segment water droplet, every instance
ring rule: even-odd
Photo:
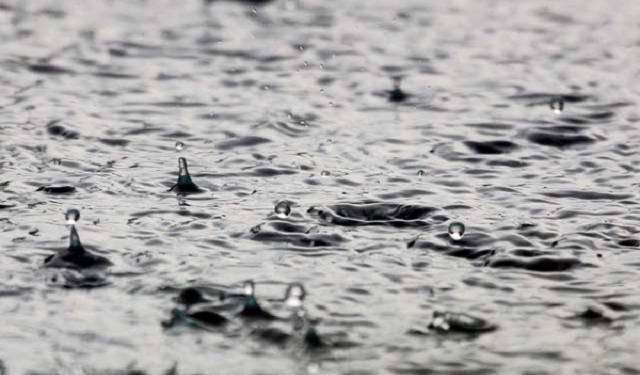
[[[243,286],[243,291],[245,296],[252,297],[254,296],[255,288],[253,281],[246,281]]]
[[[304,61],[304,66],[307,67],[308,67],[308,62],[306,61]]]
[[[306,295],[306,291],[302,285],[297,283],[289,285],[286,291],[285,298],[285,302],[287,306],[294,308],[298,308],[302,307],[304,299]]]
[[[324,88],[323,90],[322,88],[320,91],[321,94],[324,94],[325,92]]]
[[[324,69],[324,64],[320,63],[319,65],[320,69]]]
[[[552,111],[556,114],[561,114],[563,111],[564,107],[564,103],[562,99],[560,98],[555,98],[550,101],[549,105]]]
[[[320,365],[317,363],[311,363],[307,365],[307,373],[310,375],[316,375],[320,373]]]
[[[422,177],[424,175],[424,171],[423,170],[420,170],[417,172],[417,176]]]
[[[448,230],[449,235],[454,241],[460,240],[463,236],[465,232],[465,226],[463,223],[459,222],[453,222],[449,225]]]
[[[183,150],[186,147],[184,143],[180,141],[179,141],[175,143],[175,148],[177,152],[179,152]]]
[[[331,175],[331,172],[327,171],[328,170],[324,170],[322,171],[321,172],[321,176],[323,177],[327,177]]]
[[[76,223],[80,218],[80,214],[79,210],[75,209],[70,209],[66,211],[65,215],[65,219],[69,225],[75,225]]]
[[[275,206],[274,210],[278,218],[283,219],[287,218],[290,214],[291,212],[291,208],[288,202],[284,201],[279,201]]]
[[[271,88],[267,85],[266,85],[264,86],[263,87],[264,90],[268,90]]]
[[[257,8],[252,8],[251,10],[253,14],[257,14],[258,13],[256,9]]]
[[[304,51],[304,46],[300,45],[299,48],[300,51]]]

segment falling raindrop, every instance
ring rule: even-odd
[[[331,175],[331,172],[327,171],[328,170],[323,170],[320,175],[323,177],[327,177]]]
[[[80,214],[79,210],[75,209],[70,209],[66,211],[65,215],[65,219],[69,225],[75,225],[76,223],[80,218]]]
[[[449,236],[455,241],[456,241],[460,240],[463,236],[465,232],[465,226],[463,223],[459,222],[453,222],[449,225],[448,230]]]
[[[562,99],[560,98],[555,98],[550,101],[549,105],[552,111],[556,114],[561,114],[563,111],[564,107],[564,103]]]
[[[283,219],[287,218],[290,214],[291,212],[291,208],[288,202],[284,201],[279,201],[275,206],[274,210],[278,218]]]
[[[417,175],[418,177],[422,177],[424,175],[424,171],[422,170],[418,170]]]
[[[177,141],[175,144],[175,148],[177,152],[179,152],[183,150],[186,147],[184,143],[180,141]]]

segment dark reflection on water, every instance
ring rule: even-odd
[[[4,0],[0,10],[0,373],[21,374],[145,373],[154,374],[211,373],[213,367],[241,374],[336,374],[637,373],[640,246],[638,64],[640,4],[631,1],[549,2],[544,0],[475,2],[275,0],[267,4],[163,0],[62,2]],[[308,293],[305,306],[324,350],[306,350],[304,342],[291,339],[288,323],[240,320],[229,312],[245,280],[255,281],[257,299],[266,310],[284,317],[282,294],[291,282],[303,283]],[[43,267],[46,258],[66,249],[69,232],[62,218],[69,207],[82,209],[78,230],[87,249],[109,260],[111,266],[98,273]],[[230,321],[215,329],[166,329],[163,325],[180,306],[179,292],[191,287],[203,293]],[[177,183],[179,157],[186,157],[198,195],[166,192]],[[178,310],[183,318],[218,319],[209,312]],[[447,233],[451,222],[464,222],[466,230],[459,240]],[[273,209],[282,200],[290,206],[285,216]]]

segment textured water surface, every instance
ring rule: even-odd
[[[640,4],[635,1],[435,1],[277,0],[267,5],[190,1],[1,1],[0,7],[0,374],[97,374],[139,370],[151,374],[463,374],[640,374],[640,206],[640,111]],[[258,302],[276,316],[288,316],[281,301],[288,283],[299,282],[307,288],[306,308],[326,346],[315,349],[273,334],[272,328],[290,329],[287,322],[235,318],[233,297],[250,278],[255,282]],[[203,291],[231,321],[223,327],[169,326],[179,292],[189,286]],[[85,248],[113,265],[90,274],[67,268],[42,267],[52,254],[64,255],[70,238],[63,212],[75,206],[83,213],[76,226]],[[177,196],[178,157],[185,157],[200,194]],[[465,235],[457,242],[447,233],[450,222],[465,223]],[[408,97],[389,101],[396,76]],[[289,215],[273,212],[280,200],[292,209]]]

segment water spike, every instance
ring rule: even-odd
[[[201,190],[198,186],[194,184],[188,171],[187,163],[186,158],[180,157],[178,160],[179,170],[179,174],[177,183],[168,191],[175,191],[180,194],[185,194],[201,192]]]
[[[276,320],[277,318],[267,311],[263,310],[255,297],[255,285],[253,281],[249,280],[243,284],[243,292],[245,300],[245,303],[243,308],[239,315],[243,317],[251,319],[270,320]]]
[[[76,229],[75,225],[71,225],[70,234],[69,239],[70,237],[69,247],[68,251],[73,252],[83,252],[85,251],[80,240],[78,233]]]
[[[179,168],[179,176],[189,176],[189,175],[186,158],[182,157],[181,156],[178,160]]]

